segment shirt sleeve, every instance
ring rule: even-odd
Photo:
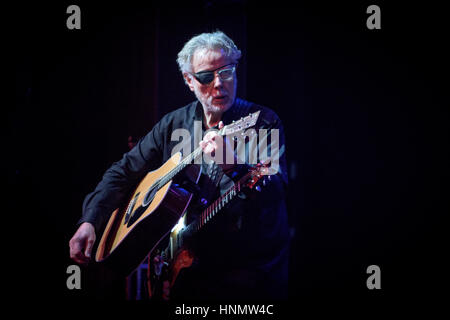
[[[148,134],[141,139],[133,149],[123,155],[122,159],[114,163],[105,173],[93,192],[89,193],[85,198],[83,204],[83,212],[82,217],[78,223],[89,222],[94,225],[96,232],[99,232],[104,226],[112,213],[122,202],[132,189],[148,172],[157,168],[162,163],[163,151],[161,146],[163,139],[163,121],[160,121]]]

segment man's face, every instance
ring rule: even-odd
[[[200,49],[194,52],[192,60],[192,73],[217,70],[214,73],[214,78],[212,82],[208,84],[202,84],[191,74],[185,73],[184,76],[189,87],[194,93],[203,106],[204,110],[211,113],[222,113],[230,108],[235,101],[237,82],[235,72],[229,80],[222,80],[217,73],[222,70],[232,67],[236,62],[230,58],[225,56],[223,50],[219,49],[212,50],[204,49]]]

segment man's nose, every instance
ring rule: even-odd
[[[223,85],[223,81],[218,74],[215,74],[214,81],[213,79],[214,87],[215,88],[224,86]]]

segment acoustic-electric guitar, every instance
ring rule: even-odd
[[[192,188],[186,188],[185,185],[196,184],[200,177],[200,165],[191,165],[194,160],[202,154],[202,148],[198,147],[190,154],[183,158],[180,152],[176,153],[159,168],[148,173],[140,182],[121,207],[114,210],[104,230],[96,251],[95,260],[113,269],[117,272],[126,276],[132,272],[146,257],[171,230],[184,214],[193,196]],[[223,127],[217,134],[221,135],[235,135],[239,132],[255,125],[260,112],[258,111]],[[173,183],[174,178],[182,172],[185,184]]]

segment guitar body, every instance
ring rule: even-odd
[[[181,161],[181,153],[176,153],[158,169],[147,174],[138,185],[125,204],[113,212],[104,231],[96,252],[96,261],[109,266],[123,275],[128,275],[133,271],[170,231],[184,213],[192,198],[193,194],[180,187],[171,180],[162,184],[163,178],[179,165]],[[197,183],[200,176],[200,166],[187,166],[183,171],[183,176],[192,183]]]

